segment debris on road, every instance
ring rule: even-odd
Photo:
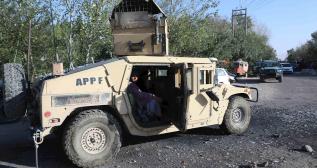
[[[269,166],[269,162],[267,161],[264,162],[256,165],[259,167],[268,167]]]
[[[308,145],[305,145],[302,147],[303,151],[311,153],[315,152],[314,151],[312,147]]]
[[[166,145],[168,146],[166,146],[163,148],[169,149],[173,149],[173,147]]]
[[[281,138],[283,136],[280,134],[273,134],[272,137],[275,138]]]

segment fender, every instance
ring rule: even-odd
[[[212,100],[216,101],[220,101],[228,99],[232,96],[235,95],[241,95],[246,98],[249,100],[247,101],[257,102],[258,100],[258,92],[257,88],[242,86],[235,86],[228,84],[222,84],[214,86],[210,91],[207,92],[207,93]],[[256,91],[256,98],[257,99],[253,100],[251,94],[253,89],[254,90]]]

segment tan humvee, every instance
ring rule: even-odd
[[[217,59],[210,58],[173,57],[168,55],[168,36],[166,16],[153,1],[139,1],[125,0],[114,9],[111,20],[116,58],[78,68],[69,72],[63,73],[61,64],[54,64],[53,69],[53,76],[35,83],[32,92],[37,103],[32,104],[35,115],[33,125],[37,129],[35,140],[39,144],[45,136],[55,132],[62,132],[64,149],[70,160],[79,167],[96,167],[106,165],[118,152],[121,146],[121,141],[125,134],[148,136],[163,134],[214,125],[219,125],[229,133],[242,134],[247,130],[251,117],[251,111],[247,100],[251,100],[251,92],[252,88],[240,87],[229,85],[215,85],[214,80]],[[143,91],[154,94],[162,99],[161,107],[163,116],[158,120],[149,120],[145,122],[141,120],[138,111],[139,106],[133,95],[127,91],[130,82],[130,78],[133,71],[141,72],[139,88]]]
[[[246,131],[250,122],[251,114],[250,107],[247,101],[251,99],[251,89],[238,87],[230,85],[214,85],[214,79],[215,67],[216,63],[214,59],[205,58],[141,56],[125,56],[127,57],[116,58],[71,72],[57,78],[44,81],[41,98],[41,126],[43,130],[42,136],[50,135],[56,128],[64,129],[64,144],[66,152],[72,161],[79,166],[88,167],[106,164],[107,159],[116,154],[120,147],[120,140],[125,132],[140,136],[148,136],[168,133],[213,125],[220,125],[230,133],[240,134]],[[145,71],[147,76],[143,82],[147,85],[143,90],[152,90],[154,94],[160,97],[167,103],[162,108],[163,115],[165,120],[142,123],[136,111],[136,106],[132,96],[127,91],[131,74],[134,69]]]

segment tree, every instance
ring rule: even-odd
[[[72,63],[76,66],[83,65],[91,62],[93,57],[96,61],[111,57],[113,48],[110,24],[108,19],[114,5],[121,0],[31,0],[27,1],[15,0],[2,0],[0,3],[0,44],[0,60],[2,63],[13,62],[21,63],[26,65],[27,45],[29,21],[32,20],[32,56],[31,58],[32,66],[31,70],[32,76],[39,75],[51,72],[50,63],[58,61],[65,62],[65,65]],[[250,18],[248,18],[249,32],[247,36],[242,31],[235,36],[232,35],[230,21],[218,15],[217,10],[219,4],[219,0],[156,0],[167,14],[169,26],[170,54],[178,56],[214,57],[231,61],[241,58],[251,62],[261,59],[270,59],[275,57],[275,50],[268,43],[268,36],[253,30],[255,26]],[[312,34],[312,40],[305,46],[312,51],[308,52],[310,60],[316,51],[316,34]]]
[[[291,62],[295,61],[297,62],[301,62],[302,68],[314,66],[312,67],[317,68],[317,31],[313,33],[312,32],[311,37],[312,39],[307,41],[306,43],[294,49],[295,48],[288,50],[288,55],[287,60]]]

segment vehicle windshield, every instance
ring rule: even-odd
[[[281,64],[283,68],[284,67],[291,67],[291,64]]]
[[[219,76],[226,76],[225,70],[221,69],[218,69],[217,67],[216,71],[216,75]]]
[[[262,65],[262,67],[278,67],[281,65],[277,62],[263,62]]]

